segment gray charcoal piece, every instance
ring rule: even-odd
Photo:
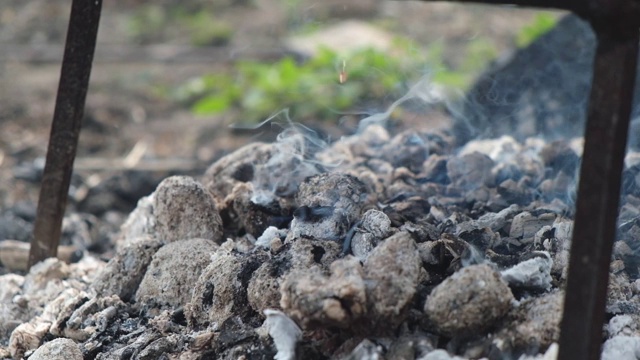
[[[392,234],[391,221],[387,215],[381,211],[373,209],[370,209],[363,215],[361,220],[355,231],[354,235],[351,241],[351,250],[354,255],[362,261],[366,260],[371,251],[377,246],[380,241]]]
[[[44,344],[37,349],[29,358],[31,360],[81,360],[84,358],[79,346],[72,340],[64,338],[58,338]]]
[[[324,173],[306,179],[300,186],[296,198],[299,207],[294,213],[294,218],[291,224],[291,235],[295,238],[305,237],[320,240],[332,240],[336,241],[343,238],[360,216],[364,201],[367,195],[364,183],[354,176],[340,173]]]
[[[275,145],[256,142],[245,146],[221,158],[210,166],[206,171],[202,179],[204,185],[214,197],[219,204],[223,203],[226,196],[230,194],[232,190],[238,183],[249,182],[253,181],[255,177],[255,167],[268,161],[272,155]]]
[[[464,190],[473,190],[485,186],[490,187],[494,187],[495,177],[491,170],[495,164],[493,160],[486,155],[478,152],[468,154],[451,158],[447,163],[447,173],[453,185]]]
[[[173,176],[162,181],[156,189],[154,197],[154,211],[156,219],[156,233],[158,238],[167,243],[177,241],[196,238],[210,239],[218,243],[222,242],[222,221],[215,202],[212,196],[200,183],[189,177],[183,176]]]
[[[281,287],[282,296],[280,304],[284,312],[305,329],[333,326],[343,328],[351,327],[365,315],[367,310],[367,299],[363,269],[356,257],[348,256],[346,258],[332,262],[330,270],[330,276],[326,275],[317,267],[292,271],[286,276]]]
[[[619,335],[607,340],[604,344],[602,348],[601,360],[631,360],[640,359],[640,337],[636,336],[627,336]]]
[[[211,240],[205,239],[192,239],[167,244],[158,250],[154,255],[135,295],[135,302],[155,306],[175,308],[186,305],[191,299],[194,285],[203,271],[211,261],[211,257],[219,246]]]
[[[483,334],[490,330],[508,313],[514,298],[507,284],[501,279],[500,274],[486,264],[469,266],[458,271],[434,288],[426,301],[424,310],[429,319],[441,334],[456,337],[462,337]]]
[[[535,236],[538,231],[545,226],[549,226],[553,224],[556,218],[556,215],[552,213],[545,213],[538,216],[534,216],[529,212],[525,211],[513,217],[509,234],[510,237],[518,239],[523,239],[524,242],[534,241]]]
[[[519,263],[512,267],[501,272],[502,277],[512,288],[521,288],[529,290],[543,291],[550,290],[552,283],[551,270],[553,262],[548,252],[536,252],[532,254],[534,257]]]
[[[261,315],[265,309],[276,309],[280,308],[280,301],[281,297],[280,286],[286,276],[293,270],[305,270],[315,266],[328,270],[330,266],[342,254],[342,246],[334,242],[318,241],[306,239],[300,239],[287,246],[289,251],[283,251],[273,256],[262,264],[253,274],[247,289],[247,294],[248,300],[252,308]]]
[[[520,351],[529,349],[534,345],[542,351],[544,351],[554,343],[559,341],[560,331],[560,323],[562,316],[564,292],[559,290],[550,293],[546,293],[538,297],[525,300],[520,303],[518,307],[512,309],[508,316],[512,321],[505,327],[500,330],[495,334],[493,342],[499,349],[508,353],[514,351]]]
[[[252,275],[267,258],[266,253],[261,251],[250,254],[243,254],[235,250],[233,241],[227,241],[214,253],[209,264],[204,270],[196,282],[192,285],[194,289],[190,302],[185,306],[185,315],[189,326],[212,326],[216,328],[232,316],[243,316],[252,311],[247,299],[247,288]]]
[[[149,237],[143,237],[129,242],[129,244],[118,250],[114,256],[100,272],[91,285],[99,296],[117,295],[121,299],[126,302],[132,299],[139,286],[156,251],[162,246],[162,242],[157,239]]]
[[[422,262],[416,245],[410,234],[406,232],[400,232],[384,240],[384,241],[375,248],[364,263],[364,274],[366,281],[366,292],[370,315],[374,327],[372,331],[383,333],[391,331],[406,319],[408,309],[413,300],[418,284]]]

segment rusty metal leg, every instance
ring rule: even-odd
[[[57,97],[37,211],[34,232],[29,255],[29,267],[37,262],[56,255],[60,237],[62,220],[66,206],[69,187],[81,125],[85,101],[90,75],[100,16],[102,0],[73,0]]]
[[[626,147],[638,52],[638,30],[616,31],[603,27],[596,30],[598,40],[585,136],[585,143],[580,178],[567,284],[560,338],[559,360],[579,359],[590,360],[600,357],[610,262],[616,230],[623,162]]]

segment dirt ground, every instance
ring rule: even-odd
[[[77,172],[97,183],[124,168],[119,161],[130,155],[142,158],[137,164],[141,171],[182,172],[203,168],[227,152],[255,139],[255,134],[232,132],[227,125],[237,120],[238,115],[195,116],[186,107],[158,94],[157,89],[177,87],[188,79],[214,70],[227,71],[237,59],[272,57],[283,45],[285,39],[306,24],[326,25],[353,18],[384,25],[385,31],[407,36],[426,46],[435,41],[445,42],[445,61],[453,63],[460,61],[460,49],[479,36],[489,37],[502,55],[514,49],[514,35],[535,17],[535,11],[510,8],[447,3],[395,2],[370,0],[340,1],[217,0],[212,2],[193,0],[179,2],[186,8],[195,7],[210,11],[217,19],[232,26],[232,35],[226,45],[194,48],[184,34],[171,23],[161,24],[141,38],[132,35],[130,24],[134,16],[150,4],[135,0],[113,0],[104,3],[97,49],[85,113],[85,121],[76,162]],[[0,181],[0,209],[6,209],[23,202],[34,204],[37,198],[38,176],[29,174],[41,168],[45,153],[59,75],[61,57],[71,0],[3,0],[0,4]],[[173,6],[178,1],[163,0],[154,2],[154,6]],[[331,127],[331,122],[324,121],[322,126]]]

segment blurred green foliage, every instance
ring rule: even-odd
[[[516,36],[515,40],[518,47],[525,47],[532,43],[532,42],[552,29],[557,24],[557,17],[550,13],[544,12],[536,14],[533,22],[523,27]]]
[[[394,50],[387,52],[371,49],[358,50],[344,58],[329,49],[320,49],[316,55],[301,63],[288,56],[273,63],[244,60],[237,62],[231,72],[210,74],[194,78],[172,91],[171,96],[191,108],[194,113],[202,115],[216,114],[232,110],[240,111],[244,121],[260,121],[279,109],[289,108],[291,113],[297,120],[334,118],[336,113],[346,112],[373,107],[381,108],[406,93],[409,86],[423,76],[430,75],[433,82],[448,87],[464,89],[470,85],[476,75],[497,53],[491,42],[483,40],[475,41],[469,45],[460,69],[451,69],[443,59],[444,44],[435,42],[425,51],[408,39],[396,39]],[[347,81],[340,83],[339,78],[344,66]]]

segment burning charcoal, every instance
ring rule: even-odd
[[[111,350],[104,351],[97,355],[96,360],[125,359],[131,355],[128,354],[137,354],[136,359],[140,358],[139,355],[142,350],[162,336],[154,331],[144,331],[148,329],[142,328],[143,331],[133,340],[123,344],[117,344],[121,346],[114,346]],[[152,359],[144,359],[148,360]]]
[[[291,209],[283,209],[278,198],[267,192],[255,192],[252,183],[241,183],[235,186],[230,196],[225,200],[228,208],[232,208],[234,212],[234,216],[237,220],[240,226],[248,233],[254,236],[260,236],[268,226],[287,227],[291,219]]]
[[[636,314],[640,312],[640,304],[636,296],[635,298],[633,292],[633,287],[626,274],[622,273],[617,274],[610,274],[610,277],[608,287],[606,311],[610,314]]]
[[[499,184],[497,188],[498,193],[503,197],[506,202],[514,204],[525,205],[531,202],[534,197],[533,191],[528,188],[524,186],[520,186],[520,183],[516,183],[513,179],[507,179]]]
[[[381,153],[382,157],[396,168],[405,167],[415,173],[419,173],[424,162],[430,154],[430,149],[429,139],[424,135],[412,130],[408,130],[395,136],[381,148]]]
[[[81,360],[84,358],[79,346],[73,340],[62,338],[58,338],[44,344],[37,349],[29,358],[31,360]]]
[[[626,336],[620,335],[607,340],[602,347],[601,360],[637,359],[640,352],[640,337],[636,336]]]
[[[564,295],[563,291],[554,291],[556,292],[546,293],[539,297],[529,299],[522,301],[518,307],[512,309],[508,317],[512,322],[507,326],[496,333],[493,343],[496,347],[504,353],[509,353],[527,350],[534,346],[544,352],[552,343],[559,341],[560,329],[560,322],[562,318],[562,314]]]
[[[210,166],[207,170],[202,180],[204,185],[214,197],[219,204],[223,202],[224,198],[230,193],[237,183],[253,181],[255,176],[255,167],[259,165],[267,162],[272,155],[274,150],[274,145],[261,143],[252,143],[241,148],[223,157]]]
[[[467,251],[469,247],[467,243],[449,234],[443,234],[442,238],[436,241],[431,241],[418,244],[419,254],[426,270],[432,275],[443,273],[453,273],[459,268],[462,255]]]
[[[62,311],[50,329],[51,334],[58,336],[62,336],[79,341],[85,341],[98,332],[104,332],[107,328],[115,319],[119,312],[125,308],[125,304],[116,296],[97,297],[91,299],[87,299],[85,294],[81,294],[73,301],[64,305],[68,305]]]
[[[383,350],[381,346],[374,343],[370,340],[364,339],[353,349],[351,353],[344,358],[344,360],[374,360],[383,359]]]
[[[575,195],[577,183],[574,175],[563,172],[559,172],[555,177],[546,179],[539,184],[538,189],[542,194],[544,199],[548,201],[556,198],[569,203],[573,203],[575,200]]]
[[[409,233],[417,243],[421,243],[427,241],[434,241],[440,238],[441,233],[436,226],[426,221],[421,221],[417,223],[405,222],[399,229],[400,231],[404,231]]]
[[[342,328],[348,328],[363,317],[367,310],[367,299],[365,287],[364,273],[362,267],[356,258],[349,256],[343,259],[335,261],[331,266],[329,277],[324,275],[318,267],[314,267],[290,272],[285,279],[281,287],[282,296],[280,304],[285,313],[306,329],[335,326]]]
[[[318,206],[313,208],[303,205],[296,209],[293,214],[296,219],[303,222],[308,222],[312,223],[321,222],[334,215],[335,207],[331,206]]]
[[[247,359],[273,359],[276,353],[271,343],[266,336],[260,337],[253,327],[244,323],[237,317],[231,317],[223,322],[211,345],[211,353],[206,352],[198,358],[205,359],[219,359],[224,360]]]
[[[281,297],[280,286],[283,281],[285,276],[292,270],[302,270],[317,266],[325,270],[338,258],[342,251],[342,249],[339,244],[332,242],[319,242],[307,239],[300,239],[284,247],[289,251],[283,251],[272,257],[263,263],[254,273],[249,283],[247,290],[247,296],[249,303],[254,310],[260,314],[267,309],[276,309],[280,307],[280,301]]]
[[[510,309],[513,296],[507,284],[501,279],[500,274],[487,265],[471,265],[457,272],[445,280],[433,290],[426,300],[424,310],[429,319],[441,334],[454,337],[476,336],[487,332],[497,325],[498,321],[504,317]]]
[[[495,178],[491,171],[494,165],[493,160],[487,156],[478,152],[474,152],[465,155],[451,158],[447,163],[447,170],[448,176],[451,180],[453,185],[458,188],[466,190],[476,189],[482,186],[493,187]]]
[[[143,237],[131,242],[121,249],[117,251],[115,255],[98,275],[91,286],[100,296],[116,295],[121,299],[126,302],[132,298],[144,276],[153,256],[162,245],[161,241],[150,237]]]
[[[291,235],[295,238],[306,237],[319,240],[332,240],[337,241],[343,238],[354,223],[359,218],[366,193],[364,184],[353,176],[335,173],[314,176],[307,179],[301,184],[296,199],[300,207],[294,214],[294,219],[291,224]]]
[[[169,242],[197,238],[210,239],[218,243],[222,242],[222,222],[215,203],[208,191],[199,183],[189,177],[175,176],[163,180],[155,191],[154,200],[154,212],[156,219],[156,230],[158,238],[165,242]]]
[[[167,244],[158,250],[153,257],[135,295],[136,303],[147,304],[151,306],[158,305],[162,307],[167,306],[174,308],[186,305],[191,299],[193,288],[203,270],[211,261],[211,257],[218,247],[213,241],[206,239],[192,239]]]
[[[365,128],[359,136],[353,136],[346,139],[346,143],[349,145],[352,152],[355,156],[371,158],[369,157],[378,157],[380,153],[380,149],[391,140],[391,138],[388,132],[383,126],[377,125],[372,125]]]
[[[253,273],[264,261],[267,255],[263,252],[248,255],[237,252],[232,241],[227,241],[212,255],[210,264],[205,268],[195,284],[191,300],[185,307],[185,315],[190,326],[195,327],[212,325],[215,329],[230,317],[235,315],[246,316],[251,310],[247,298],[247,287]]]
[[[552,261],[549,254],[545,252],[535,252],[531,258],[501,272],[502,278],[508,283],[510,287],[514,288],[537,291],[546,291],[550,289],[552,280],[550,272],[551,272]]]
[[[420,223],[430,212],[430,207],[429,201],[420,196],[400,195],[393,199],[389,200],[389,204],[381,210],[388,216],[392,223],[392,226],[398,227],[407,222]]]
[[[417,289],[421,266],[421,262],[416,245],[410,234],[404,232],[400,232],[386,239],[372,251],[364,263],[364,269],[366,289],[366,297],[374,326],[371,331],[382,333],[393,331],[406,317],[408,308],[412,301]]]
[[[391,234],[391,221],[383,212],[371,209],[364,214],[359,224],[356,228],[355,233],[351,241],[351,250],[354,256],[355,256],[362,261],[366,260],[369,254],[378,244],[378,243]]]
[[[509,233],[509,236],[513,238],[520,239],[526,243],[533,241],[537,232],[543,227],[548,225],[552,225],[557,215],[550,213],[544,213],[538,216],[535,216],[530,213],[525,211],[515,216],[513,219]]]
[[[141,350],[137,353],[136,359],[144,360],[148,360],[161,359],[164,354],[165,358],[167,354],[173,352],[181,345],[179,335],[173,334],[168,336],[164,336],[154,340]]]
[[[467,231],[462,231],[456,235],[462,240],[473,246],[478,250],[483,253],[488,249],[496,245],[500,242],[500,236],[492,231],[490,228],[486,227],[484,228],[480,228],[474,229]]]
[[[449,184],[450,180],[447,174],[447,163],[450,157],[443,155],[433,154],[427,158],[423,165],[423,169],[420,175],[425,182],[432,182],[445,185]]]
[[[553,174],[556,174],[560,172],[573,176],[577,170],[580,163],[580,157],[573,150],[566,141],[555,141],[545,145],[540,151],[540,156],[545,164],[545,168]]]

